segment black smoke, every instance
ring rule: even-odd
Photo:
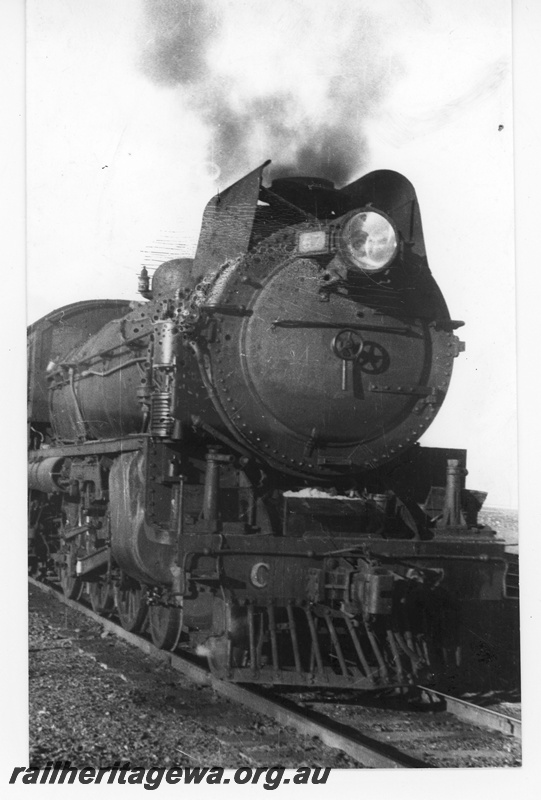
[[[145,32],[141,66],[148,78],[161,85],[181,88],[183,101],[196,111],[212,132],[209,160],[218,165],[222,181],[228,183],[267,158],[272,159],[271,178],[293,173],[327,178],[342,185],[360,172],[367,157],[365,123],[377,107],[396,71],[385,56],[378,25],[371,17],[364,3],[314,4],[326,17],[327,52],[337,27],[337,15],[351,15],[336,41],[336,50],[322,63],[319,53],[317,34],[311,31],[311,19],[308,13],[302,36],[313,38],[313,47],[308,49],[311,68],[324,84],[325,104],[317,113],[305,110],[295,73],[295,57],[306,57],[306,46],[299,56],[285,42],[282,57],[292,65],[287,84],[271,92],[262,88],[245,94],[239,108],[238,94],[243,88],[243,75],[232,76],[211,58],[211,48],[223,32],[223,16],[233,9],[241,26],[243,5],[212,3],[208,0],[144,0]],[[270,35],[280,36],[280,30],[268,32],[263,26],[257,33],[263,49]],[[283,24],[287,25],[288,7],[285,2]]]

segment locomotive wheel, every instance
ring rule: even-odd
[[[226,678],[231,668],[244,665],[248,654],[248,635],[246,617],[246,611],[235,606],[227,599],[215,597],[213,605],[212,634],[207,641],[209,667],[214,675],[222,679]]]
[[[77,558],[78,545],[72,542],[68,545],[66,553],[66,559],[64,563],[60,564],[58,572],[61,585],[65,596],[69,599],[78,600],[82,594],[83,586],[83,582],[81,578],[77,576],[75,571]]]
[[[119,585],[115,585],[114,594],[114,598],[117,611],[122,627],[126,630],[133,633],[139,633],[142,629],[147,617],[148,607],[145,601],[143,589],[140,585],[134,583],[133,587],[123,585],[124,581]]]
[[[179,641],[182,629],[182,609],[174,606],[167,606],[151,605],[148,610],[149,626],[152,640],[157,648],[172,651],[175,650]]]
[[[231,647],[231,641],[225,636],[213,637],[207,641],[207,645],[208,651],[207,655],[209,667],[213,675],[221,679],[227,678],[232,660]]]
[[[109,616],[114,609],[114,599],[111,575],[111,554],[109,549],[109,561],[107,565],[107,569],[98,576],[86,583],[86,590],[88,594],[92,608],[97,613]],[[87,555],[92,555],[104,544],[108,537],[109,529],[109,516],[106,514],[103,531],[94,531],[85,535],[85,549]]]
[[[87,584],[89,596],[92,608],[96,613],[108,616],[114,611],[115,601],[110,581],[106,578],[102,581],[93,582]]]

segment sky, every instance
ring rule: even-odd
[[[432,446],[468,448],[468,487],[489,492],[487,505],[517,507],[515,304],[511,34],[510,0],[342,0],[340,7],[322,0],[275,0],[272,4],[241,0],[208,3],[171,0],[95,0],[90,4],[74,0],[27,1],[27,278],[29,323],[61,305],[79,300],[110,297],[136,299],[136,276],[143,262],[152,268],[160,263],[152,250],[165,247],[170,256],[194,254],[203,207],[210,197],[270,157],[273,174],[320,174],[342,185],[374,169],[395,169],[413,181],[419,199],[430,267],[447,300],[452,317],[467,322],[459,332],[467,350],[458,357],[447,400],[421,443]]]
[[[358,174],[377,168],[396,168],[412,180],[419,195],[431,268],[448,299],[452,316],[468,322],[461,332],[468,349],[458,359],[448,399],[425,439],[469,448],[470,487],[488,489],[490,504],[516,506],[515,455],[515,360],[514,267],[512,242],[513,188],[510,176],[513,127],[517,173],[517,264],[520,401],[521,620],[525,713],[524,766],[521,770],[457,770],[443,783],[438,772],[397,773],[337,771],[329,782],[329,793],[355,790],[371,796],[399,789],[401,797],[437,796],[508,796],[534,797],[539,783],[538,733],[535,728],[539,698],[537,669],[540,618],[537,454],[540,446],[538,354],[538,234],[540,169],[538,79],[541,69],[541,5],[527,0],[513,0],[514,37],[513,70],[509,73],[509,2],[468,0],[386,3],[372,3],[380,18],[380,44],[393,79],[362,121],[363,156]],[[0,772],[8,776],[13,766],[27,763],[26,606],[24,512],[26,496],[24,349],[24,243],[26,235],[28,322],[63,304],[92,297],[135,297],[135,280],[144,252],[168,231],[194,249],[202,206],[221,184],[208,123],[180,87],[159,83],[141,69],[140,53],[149,34],[139,0],[63,0],[27,0],[27,106],[25,115],[24,0],[4,0],[0,5],[0,80],[3,90],[3,123],[0,127],[0,178],[3,239],[3,312],[0,316],[2,356],[10,392],[4,392],[4,456],[2,466],[4,529],[10,545],[4,549],[4,632],[12,657],[3,659],[1,673],[3,720]],[[269,39],[279,40],[288,24],[288,4],[272,3],[283,25],[260,32],[244,78],[253,87],[273,78],[266,59]],[[263,127],[262,153],[245,151],[251,166],[280,153],[267,151]],[[297,72],[280,59],[281,74],[298,88]],[[315,103],[320,87],[303,72],[302,81]],[[229,16],[228,37],[247,29]],[[248,86],[236,85],[237,107],[243,107]],[[219,3],[239,13],[254,2]],[[511,86],[517,115],[511,126]],[[25,158],[28,192],[22,189]],[[290,49],[298,43],[288,33]]]

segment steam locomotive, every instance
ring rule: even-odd
[[[145,267],[138,278],[142,301],[99,300],[80,302],[56,310],[29,328],[29,536],[31,573],[56,578],[69,598],[87,596],[97,612],[116,615],[128,631],[147,630],[158,648],[186,647],[206,656],[215,675],[236,682],[369,689],[434,681],[440,684],[487,675],[501,660],[503,635],[518,630],[516,585],[502,541],[476,522],[482,496],[465,488],[466,451],[419,447],[417,441],[437,414],[448,388],[454,361],[463,348],[442,295],[428,267],[418,201],[412,184],[397,172],[377,170],[340,189],[324,178],[284,177],[263,185],[265,163],[207,203],[195,259],[175,259],[162,264],[150,279]]]

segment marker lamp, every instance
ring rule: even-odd
[[[302,254],[327,252],[327,231],[321,230],[317,230],[315,231],[304,231],[299,234],[298,239],[298,252]]]

